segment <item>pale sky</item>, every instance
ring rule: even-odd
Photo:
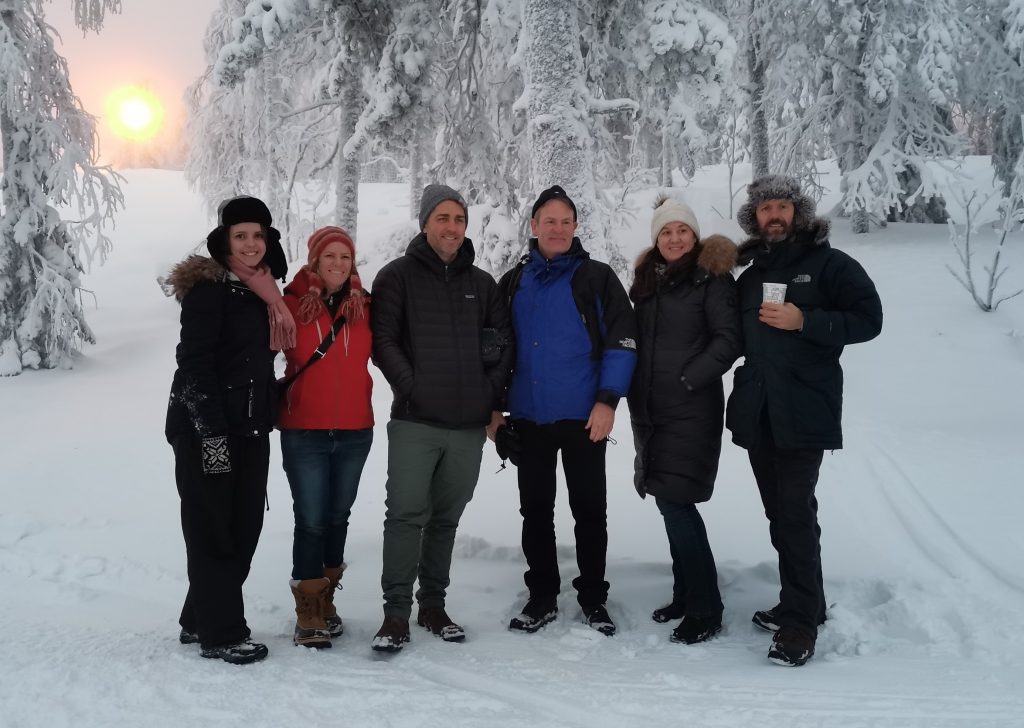
[[[203,33],[210,16],[217,5],[217,0],[123,0],[123,13],[116,15],[108,15],[102,32],[85,35],[73,24],[73,0],[54,0],[44,6],[48,22],[61,34],[58,51],[67,59],[73,88],[88,112],[101,118],[101,146],[107,152],[116,142],[102,123],[106,98],[116,88],[126,85],[142,85],[162,100],[167,112],[167,125],[180,124],[184,116],[182,97],[185,89],[205,68],[202,46]]]

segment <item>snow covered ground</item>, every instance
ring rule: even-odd
[[[177,172],[130,172],[113,257],[85,279],[97,298],[88,315],[100,343],[87,349],[73,372],[32,372],[0,381],[0,722],[3,728],[328,725],[417,727],[664,726],[1023,726],[1024,709],[1024,537],[1018,525],[1023,511],[1024,296],[1007,302],[994,315],[979,312],[944,267],[956,261],[943,226],[899,225],[859,238],[838,221],[832,242],[861,260],[878,285],[887,316],[881,337],[846,351],[845,450],[826,455],[819,491],[829,621],[820,633],[816,658],[797,671],[767,663],[769,636],[750,625],[751,612],[777,601],[776,562],[745,453],[726,443],[715,497],[703,510],[720,569],[727,626],[718,640],[692,647],[668,643],[671,626],[654,624],[648,614],[671,595],[668,549],[655,505],[637,498],[631,486],[631,441],[625,407],[621,407],[609,453],[610,610],[621,631],[610,640],[582,626],[569,581],[575,574],[571,519],[562,493],[557,509],[564,578],[559,620],[537,635],[511,634],[506,624],[524,599],[515,477],[487,447],[479,485],[461,526],[448,609],[470,634],[463,645],[444,644],[414,626],[412,643],[397,656],[381,657],[368,648],[381,619],[379,582],[389,389],[375,370],[378,429],[352,520],[341,609],[347,631],[331,651],[309,651],[291,646],[292,602],[287,586],[292,522],[288,489],[277,454],[271,462],[270,511],[246,588],[247,614],[255,636],[271,647],[267,661],[241,668],[199,658],[197,648],[177,644],[177,613],[187,584],[170,452],[161,432],[178,333],[176,304],[162,295],[154,280],[212,228],[211,219]],[[371,250],[406,215],[404,187],[364,184],[359,242],[364,280],[371,281],[380,263]],[[723,170],[711,170],[686,189],[706,231],[739,232],[710,209],[729,209]],[[1024,237],[1016,235],[1009,250],[1008,288],[1024,287]],[[649,237],[646,208],[623,237],[633,255]]]

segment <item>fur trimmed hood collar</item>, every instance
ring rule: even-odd
[[[158,280],[166,296],[174,296],[179,303],[195,285],[201,282],[221,282],[227,279],[228,272],[222,265],[212,258],[199,255],[191,255],[174,266],[166,277]]]
[[[723,235],[713,234],[701,241],[701,249],[696,262],[697,266],[713,275],[719,275],[729,273],[736,266],[738,253],[738,249],[731,239]]]
[[[797,230],[792,238],[774,244],[774,246],[801,245],[810,247],[828,243],[831,224],[827,218],[813,218],[809,224],[802,230]],[[750,263],[758,252],[767,252],[771,250],[772,246],[759,237],[751,237],[740,245],[738,249],[738,264],[743,267]]]

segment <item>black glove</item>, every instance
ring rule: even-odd
[[[518,466],[520,462],[522,451],[521,437],[511,424],[500,425],[495,434],[495,444],[498,456],[503,460],[510,460],[514,466]]]
[[[202,470],[204,474],[219,474],[232,472],[227,437],[223,436],[201,438],[201,448]]]

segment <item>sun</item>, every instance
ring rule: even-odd
[[[159,99],[148,89],[138,86],[124,86],[113,91],[107,99],[106,108],[106,120],[115,134],[120,137],[135,141],[144,141],[150,139],[162,128],[164,117],[164,109]]]

